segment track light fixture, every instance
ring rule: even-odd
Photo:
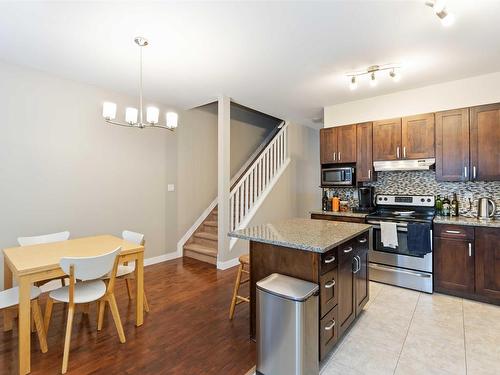
[[[425,4],[433,9],[436,15],[440,18],[442,25],[446,27],[450,26],[454,23],[455,19],[455,16],[447,10],[446,4],[446,0],[429,0],[425,2]]]
[[[351,90],[355,90],[357,87],[358,80],[361,76],[368,75],[369,77],[369,83],[371,87],[377,86],[378,82],[378,78],[377,73],[383,71],[389,71],[389,75],[393,80],[395,82],[399,81],[401,77],[400,71],[401,67],[399,64],[388,64],[386,65],[373,65],[363,70],[354,72],[347,73],[346,75],[349,79],[349,86]]]

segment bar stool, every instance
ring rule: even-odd
[[[234,316],[235,306],[243,302],[250,302],[250,297],[243,297],[238,294],[239,289],[242,284],[249,282],[250,260],[249,256],[250,255],[246,254],[239,257],[239,261],[240,263],[236,279],[230,308],[229,319],[232,320]],[[247,279],[242,280],[242,274],[244,273],[248,275]]]

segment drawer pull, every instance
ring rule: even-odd
[[[348,253],[352,251],[353,249],[353,247],[349,247],[343,250],[344,253]]]
[[[335,325],[335,320],[331,320],[329,324],[327,326],[326,325],[324,329],[327,331],[328,331],[332,330]]]
[[[361,238],[363,239],[359,239],[358,242],[361,243],[366,243],[367,241],[367,239],[365,238]]]
[[[325,283],[324,287],[327,289],[328,289],[332,288],[335,284],[335,280],[330,280],[332,281],[327,281],[329,282]]]
[[[331,255],[333,256],[330,256],[324,259],[324,263],[327,264],[329,264],[335,261],[335,256]]]
[[[460,234],[461,232],[457,230],[447,230],[444,232],[451,234]]]

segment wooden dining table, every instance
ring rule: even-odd
[[[12,287],[14,277],[17,281],[19,288],[19,317],[18,321],[19,327],[19,359],[19,374],[24,375],[30,373],[31,369],[30,347],[31,329],[31,321],[30,317],[31,309],[30,291],[33,283],[65,276],[59,264],[62,257],[78,257],[97,256],[110,252],[121,245],[120,263],[135,261],[136,299],[136,326],[141,326],[143,322],[144,246],[133,243],[111,235],[98,235],[100,236],[87,237],[58,242],[28,246],[7,248],[3,250],[4,258],[4,289]],[[4,330],[11,330],[13,317],[11,311],[4,310]]]

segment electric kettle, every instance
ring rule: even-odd
[[[491,199],[484,197],[480,198],[479,197],[478,206],[478,214],[477,214],[479,219],[490,219],[494,217],[496,210],[496,203]]]

